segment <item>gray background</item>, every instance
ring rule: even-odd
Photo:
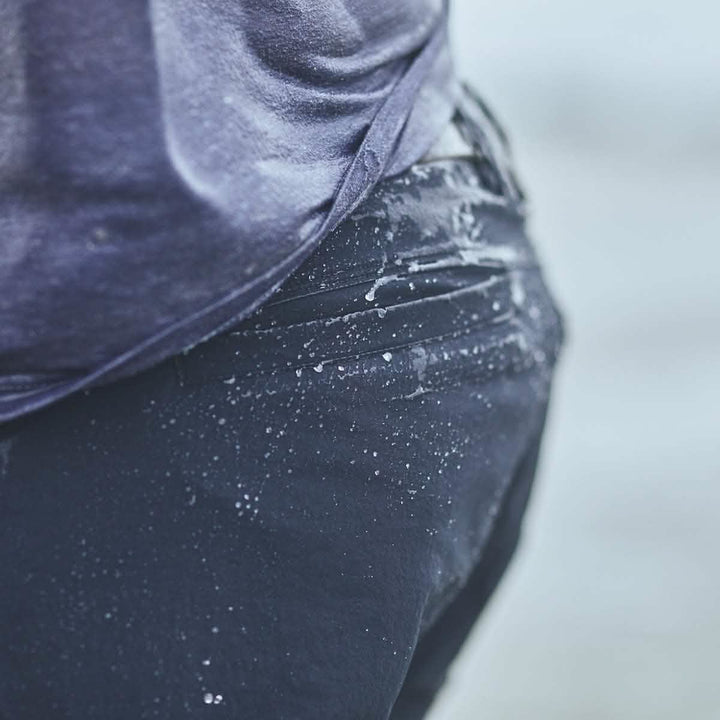
[[[450,681],[435,707],[430,720],[604,720],[609,718],[707,720],[720,718],[720,196],[720,3],[698,0],[605,0],[601,2],[510,0],[455,0],[451,22],[460,74],[472,80],[510,130],[519,169],[533,204],[532,233],[544,259],[548,279],[567,316],[570,340],[562,362],[540,476],[520,553],[500,590],[453,669]]]

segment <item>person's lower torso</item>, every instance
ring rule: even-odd
[[[434,158],[380,184],[350,218],[337,228],[259,312],[224,334],[134,378],[90,391],[3,429],[0,450],[1,613],[0,718],[196,718],[206,711],[219,719],[420,718],[512,553],[534,470],[562,328],[526,234],[520,201],[492,157],[479,152],[462,158]]]

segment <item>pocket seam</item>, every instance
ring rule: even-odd
[[[370,358],[388,352],[400,351],[412,347],[423,347],[439,341],[458,338],[468,334],[477,329],[494,325],[500,327],[510,322],[519,315],[518,309],[512,305],[512,310],[501,315],[485,318],[469,324],[462,329],[447,333],[442,333],[423,338],[415,341],[406,342],[396,345],[390,345],[364,352],[336,355],[314,362],[307,362],[290,365],[276,365],[240,375],[235,375],[236,381],[241,381],[255,378],[259,379],[280,372],[294,372],[298,370],[311,369],[317,365],[330,366],[344,360],[353,359]],[[227,372],[200,379],[194,381],[189,377],[194,373],[188,373],[187,368],[183,368],[187,385],[200,385],[220,381],[227,377]],[[377,310],[371,308],[364,312],[373,312]]]
[[[454,293],[460,290],[470,290],[476,286],[479,290],[486,281],[475,284],[471,284],[450,292],[419,298],[405,302],[375,306],[353,311],[340,315],[329,315],[284,325],[275,325],[271,327],[241,330],[228,330],[227,335],[235,337],[244,337],[275,332],[279,330],[308,327],[333,320],[340,320],[344,317],[351,315],[356,316],[366,313],[375,313],[379,310],[386,310],[409,305],[415,302],[439,300],[451,298]],[[517,271],[535,271],[539,269],[539,265],[532,263],[523,263],[511,264],[505,263],[498,266],[487,266],[487,267],[510,272]],[[322,295],[325,291],[339,290],[363,283],[354,283],[350,285],[339,285],[333,288],[326,288],[322,291],[300,297],[311,297],[315,295]],[[367,282],[384,276],[368,277]],[[412,278],[414,275],[408,275],[401,278]],[[299,297],[286,300],[290,302]]]

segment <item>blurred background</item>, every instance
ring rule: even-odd
[[[456,665],[430,720],[608,720],[720,720],[720,162],[720,4],[706,0],[607,0],[591,4],[568,0],[512,0],[492,3],[453,0],[452,31],[459,73],[474,84],[509,130],[519,170],[532,202],[532,234],[545,262],[547,278],[566,315],[570,339],[561,364],[541,470],[520,553]]]

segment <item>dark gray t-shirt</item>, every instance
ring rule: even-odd
[[[446,6],[440,0],[75,0],[4,0],[0,5],[0,421],[19,416],[77,390],[132,374],[188,347],[240,320],[262,301],[362,199],[380,178],[405,170],[428,150],[452,115],[456,90],[446,41]]]

